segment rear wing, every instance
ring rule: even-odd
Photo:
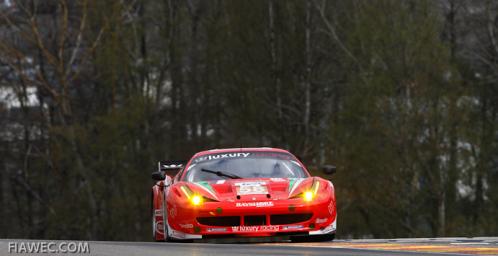
[[[173,177],[181,170],[182,170],[186,163],[186,161],[173,161],[169,160],[167,161],[159,161],[158,164],[158,171],[163,172],[167,175],[171,177]]]

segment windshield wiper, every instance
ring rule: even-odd
[[[201,171],[209,173],[216,174],[218,176],[223,177],[227,177],[233,179],[239,179],[243,178],[234,174],[229,173],[220,171],[215,171],[202,168]]]

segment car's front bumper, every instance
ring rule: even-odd
[[[336,229],[336,209],[335,202],[328,200],[312,203],[305,203],[299,200],[289,201],[270,201],[273,203],[263,202],[244,202],[248,204],[226,203],[205,203],[202,208],[184,207],[171,205],[169,209],[168,219],[169,233],[170,237],[178,239],[199,239],[209,237],[226,237],[230,236],[243,237],[254,237],[284,235],[322,235],[335,233]],[[209,219],[214,220],[208,223],[201,220]],[[253,218],[259,219],[260,223],[252,221]],[[232,221],[223,223],[227,217]],[[310,216],[304,219],[298,216]],[[238,222],[234,220],[241,218]],[[251,219],[250,223],[246,222]]]

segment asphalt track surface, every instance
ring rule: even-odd
[[[121,256],[172,255],[218,256],[233,255],[306,255],[312,256],[317,255],[420,255],[498,255],[498,237],[481,237],[479,238],[439,238],[399,239],[337,240],[332,242],[310,243],[292,243],[285,241],[272,242],[264,241],[255,242],[227,241],[219,240],[200,243],[171,243],[94,241],[89,243],[90,252],[85,254],[57,253],[28,253],[8,252],[9,243],[34,243],[48,240],[12,240],[6,239],[0,240],[0,255],[76,255],[99,256],[117,255]],[[47,241],[57,243],[68,241]]]

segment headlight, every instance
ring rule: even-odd
[[[307,192],[304,192],[303,196],[303,200],[307,202],[308,202],[312,201],[314,197],[313,192],[309,191],[305,191]]]
[[[201,196],[197,195],[195,195],[190,198],[191,203],[195,206],[200,205],[202,202],[203,201]]]
[[[319,181],[315,180],[310,190],[306,191],[302,194],[303,200],[306,202],[310,202],[314,199],[317,194],[319,187]]]
[[[193,192],[188,186],[181,186],[180,188],[192,205],[196,206],[200,205],[205,201],[203,196]],[[208,200],[209,202],[209,199]]]

